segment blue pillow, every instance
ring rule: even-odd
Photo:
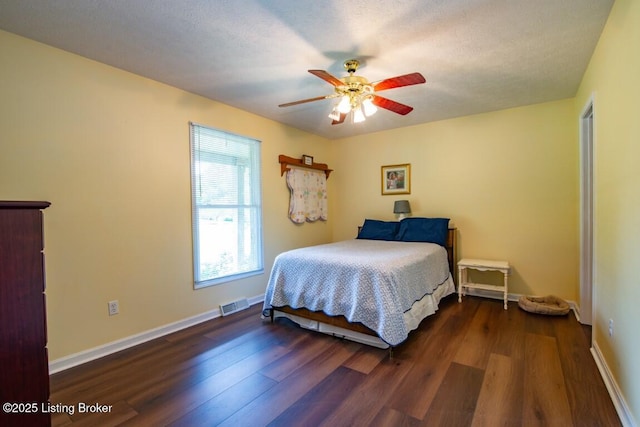
[[[447,242],[449,218],[405,218],[400,222],[400,226],[395,240],[410,242],[426,242],[435,243],[445,247]]]
[[[377,220],[366,219],[357,237],[359,239],[382,240],[395,240],[400,223],[391,221],[389,222]]]

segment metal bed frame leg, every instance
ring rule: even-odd
[[[274,323],[274,319],[275,319],[274,315],[274,311],[273,308],[262,310],[261,317],[263,320],[267,318],[267,317],[270,319],[270,323]]]

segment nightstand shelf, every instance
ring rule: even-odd
[[[502,292],[504,301],[504,309],[507,310],[508,280],[508,276],[510,273],[510,264],[506,261],[476,259],[463,259],[458,262],[458,276],[459,280],[458,293],[458,301],[462,303],[462,296],[464,293],[465,289],[475,289]],[[472,269],[480,271],[494,271],[503,273],[503,285],[494,285],[470,282],[468,279],[468,269]]]

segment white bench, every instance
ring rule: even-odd
[[[508,280],[508,276],[510,272],[510,264],[506,261],[489,260],[477,259],[463,259],[458,262],[458,276],[459,280],[458,293],[458,301],[462,303],[462,297],[465,289],[477,289],[503,292],[504,298],[504,309],[507,310]],[[468,277],[468,269],[472,269],[482,271],[495,271],[502,272],[504,276],[504,280],[503,285],[493,285],[469,282]]]

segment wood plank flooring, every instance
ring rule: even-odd
[[[51,376],[51,403],[75,408],[74,414],[52,413],[53,426],[460,426],[617,426],[621,425],[589,349],[589,332],[573,316],[551,317],[528,314],[511,302],[505,312],[502,301],[468,297],[460,305],[454,296],[444,300],[438,313],[425,320],[389,358],[389,352],[302,329],[283,319],[272,324],[260,319],[260,305],[224,318],[219,318]],[[109,405],[108,413],[79,413],[80,403]]]

